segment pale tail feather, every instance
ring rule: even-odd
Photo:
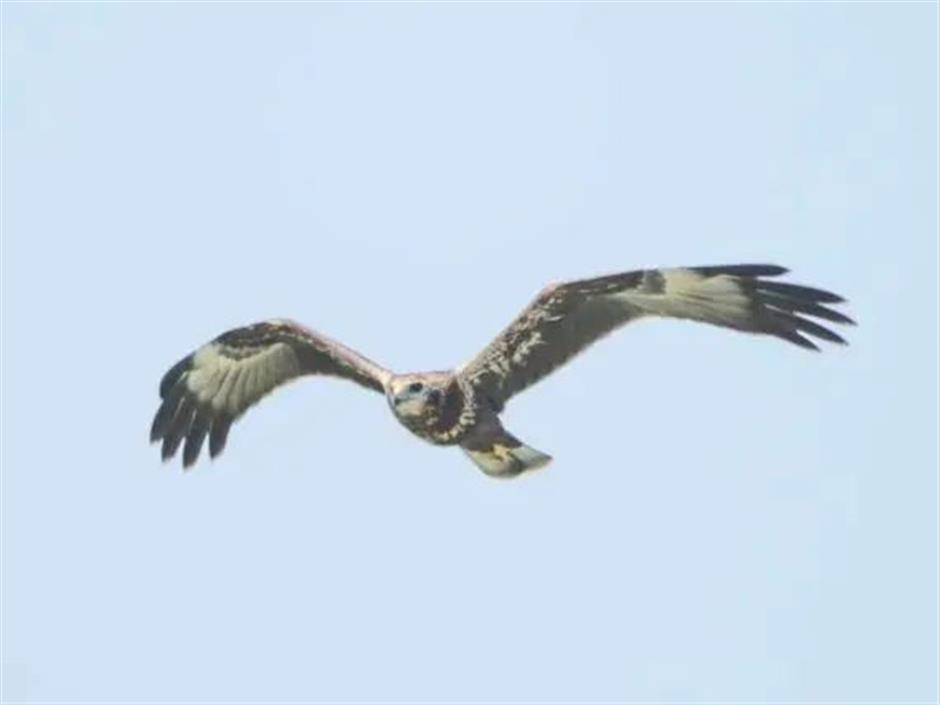
[[[487,475],[500,478],[510,478],[518,476],[524,472],[538,469],[548,464],[553,459],[549,455],[523,444],[510,434],[504,431],[502,433],[489,437],[484,441],[478,438],[461,446],[474,463]]]

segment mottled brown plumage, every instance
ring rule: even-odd
[[[485,473],[505,478],[546,464],[550,457],[521,443],[503,428],[498,416],[507,401],[613,330],[639,317],[654,316],[694,320],[752,333],[772,335],[805,348],[818,349],[810,337],[844,344],[842,337],[811,319],[851,325],[850,318],[828,307],[844,299],[821,289],[767,280],[787,272],[776,265],[733,265],[713,267],[641,270],[547,286],[474,360],[452,371],[396,375],[340,343],[288,320],[271,320],[228,331],[175,364],[160,383],[161,402],[151,428],[151,441],[162,441],[162,457],[167,461],[183,446],[183,466],[194,464],[207,437],[211,458],[223,451],[231,424],[260,399],[281,385],[305,375],[328,375],[348,379],[361,386],[384,393],[395,418],[416,435],[436,445],[459,445]]]

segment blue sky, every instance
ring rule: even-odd
[[[710,4],[3,4],[2,490],[3,698],[6,702],[493,701],[933,701],[937,696],[937,8],[928,3]],[[340,381],[314,380],[284,388],[234,427],[224,456],[184,474],[146,443],[159,377],[178,358],[227,328],[270,317],[295,317],[399,371],[446,368],[472,357],[546,282],[648,266],[750,262],[784,263],[795,280],[842,292],[861,325],[847,332],[853,345],[814,355],[782,343],[679,322],[643,322],[625,329],[509,405],[504,419],[514,434],[556,458],[547,470],[515,482],[489,481],[457,451],[424,445],[396,424],[381,398]]]

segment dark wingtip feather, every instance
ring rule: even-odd
[[[162,418],[165,414],[166,401],[163,401],[157,411],[152,422],[149,435],[150,443],[154,443],[162,438],[163,430],[163,422]]]
[[[151,426],[150,435],[151,444],[163,438],[166,434],[170,425],[176,416],[179,409],[181,399],[183,398],[185,391],[184,385],[178,384],[169,390],[163,400],[155,415]]]
[[[810,320],[801,317],[797,317],[799,321],[798,328],[816,337],[836,344],[847,345],[847,341],[837,333],[829,329]]]
[[[806,286],[787,283],[762,281],[758,283],[758,291],[771,292],[789,298],[811,303],[829,303],[833,304],[844,303],[843,297],[828,291]]]
[[[782,339],[795,344],[805,349],[820,352],[819,348],[810,340],[788,327],[781,327],[771,331],[772,335],[776,336]]]
[[[833,331],[806,318],[792,314],[784,313],[780,313],[773,316],[780,326],[816,337],[834,343],[844,345],[848,343],[839,335]]]
[[[168,392],[180,379],[184,374],[192,368],[192,363],[194,354],[190,354],[173,365],[164,375],[161,380],[159,387],[160,398],[164,398]]]
[[[770,264],[740,264],[736,265],[726,265],[695,267],[690,268],[692,271],[707,276],[727,275],[745,277],[770,277],[779,276],[788,272],[787,268],[778,265]]]
[[[200,451],[209,432],[211,421],[211,414],[207,408],[199,408],[196,413],[192,424],[186,436],[183,452],[183,469],[191,468],[198,458]]]
[[[213,421],[209,439],[209,449],[210,459],[217,457],[223,450],[226,444],[227,436],[233,420],[229,415],[219,415]]]
[[[832,292],[808,286],[758,279],[741,283],[742,288],[752,297],[759,329],[807,349],[819,349],[807,336],[842,345],[849,344],[842,336],[811,319],[817,319],[838,324],[855,325],[855,321],[848,316],[823,304],[840,304],[845,302],[844,298]]]
[[[847,315],[816,303],[795,299],[790,299],[766,292],[758,290],[755,297],[758,304],[777,310],[781,310],[785,312],[795,312],[836,323],[851,325],[856,325],[855,321]]]
[[[163,437],[163,444],[161,450],[161,456],[164,461],[168,460],[174,456],[187,432],[191,426],[196,410],[196,406],[188,399],[184,398],[180,404],[176,414]]]

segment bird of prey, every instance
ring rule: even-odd
[[[162,441],[162,459],[171,459],[183,443],[183,467],[194,464],[207,437],[212,459],[223,451],[231,424],[259,400],[283,384],[306,375],[328,375],[343,378],[384,395],[395,418],[418,437],[438,446],[459,446],[486,475],[505,478],[544,466],[552,457],[521,442],[502,426],[499,415],[509,398],[528,388],[603,336],[632,321],[645,317],[688,319],[745,332],[770,335],[808,349],[819,350],[810,337],[845,344],[843,337],[811,319],[853,325],[851,318],[827,306],[844,302],[840,296],[820,289],[770,280],[788,271],[777,265],[735,265],[640,270],[549,285],[484,349],[468,363],[448,371],[396,374],[340,343],[289,320],[270,320],[227,331],[176,363],[164,376],[158,389],[162,400],[151,426],[151,442]]]

